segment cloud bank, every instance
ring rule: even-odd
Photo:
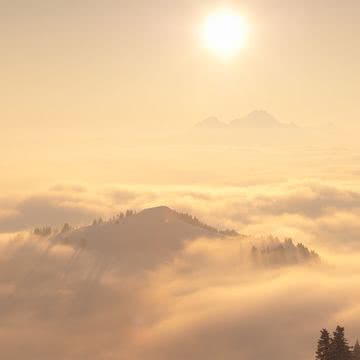
[[[342,247],[356,247],[359,242],[360,189],[339,183],[335,184],[312,180],[312,181],[278,183],[265,185],[228,187],[164,186],[153,187],[145,186],[124,186],[114,185],[90,190],[82,186],[55,186],[46,192],[27,195],[18,195],[12,199],[0,199],[2,210],[0,214],[0,233],[18,232],[38,226],[47,225],[61,227],[66,221],[76,226],[91,223],[93,219],[100,217],[109,217],[127,209],[140,210],[144,208],[161,205],[166,205],[183,212],[188,212],[200,218],[205,222],[220,228],[233,228],[244,234],[260,236],[273,235],[282,237],[291,236],[299,240],[325,247],[332,247],[334,243]]]
[[[312,356],[319,329],[324,326],[334,327],[338,323],[345,324],[352,340],[360,331],[359,311],[360,291],[356,285],[359,281],[358,253],[344,255],[336,260],[330,256],[323,263],[271,268],[257,268],[250,264],[248,255],[251,244],[249,239],[200,239],[186,243],[178,253],[146,273],[137,271],[136,265],[131,273],[124,274],[115,262],[82,249],[53,243],[33,237],[20,237],[2,246],[0,265],[0,294],[2,318],[0,344],[4,357],[14,359],[85,359],[167,359],[257,359],[261,358],[302,360]]]
[[[353,183],[327,182],[314,179],[242,186],[143,186],[110,185],[94,188],[82,184],[54,186],[41,193],[21,194],[0,200],[0,294],[2,321],[0,328],[0,348],[5,359],[63,360],[102,359],[168,360],[237,359],[304,360],[312,357],[319,330],[323,327],[333,328],[339,323],[345,326],[352,342],[360,332],[359,250],[360,189]],[[107,218],[127,209],[140,209],[163,204],[195,215],[203,221],[219,228],[232,228],[248,236],[232,239],[200,239],[185,243],[183,247],[166,259],[157,260],[149,271],[139,271],[135,263],[125,273],[117,259],[66,244],[57,244],[27,233],[36,226],[49,225],[60,228],[65,221],[76,227],[91,223],[94,218]],[[268,235],[292,237],[321,253],[321,264],[273,267],[257,267],[250,264],[249,255],[252,244],[261,242]]]

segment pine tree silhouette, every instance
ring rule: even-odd
[[[357,340],[354,347],[352,355],[352,359],[355,360],[360,360],[360,345],[358,340]]]
[[[329,333],[328,330],[324,329],[322,330],[321,331],[321,335],[319,340],[318,343],[316,354],[316,360],[331,360],[330,354],[331,338]]]
[[[330,360],[352,360],[352,353],[345,337],[345,332],[343,327],[338,326],[333,334],[333,338],[331,342],[330,351]]]

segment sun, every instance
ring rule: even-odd
[[[232,10],[220,10],[208,16],[202,30],[202,37],[206,47],[213,51],[218,55],[225,58],[230,58],[246,45],[248,34],[248,28],[247,24],[243,18]]]

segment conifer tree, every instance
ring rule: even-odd
[[[316,354],[316,360],[331,360],[330,354],[331,338],[329,333],[326,329],[322,329],[324,330],[321,330],[321,335],[319,340],[318,343]]]
[[[345,332],[343,327],[338,326],[333,334],[333,338],[331,342],[330,349],[330,360],[351,360],[352,358],[352,353],[345,337]]]
[[[357,340],[354,347],[352,355],[352,359],[355,360],[360,360],[360,345],[358,340]]]

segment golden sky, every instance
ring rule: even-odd
[[[0,0],[0,303],[4,320],[0,325],[0,350],[4,359],[136,359],[156,360],[251,359],[311,359],[319,329],[345,325],[351,345],[360,333],[359,283],[360,185],[359,99],[360,89],[360,0]],[[243,18],[249,29],[244,46],[226,59],[207,47],[201,35],[207,18],[226,8]],[[170,208],[199,217],[200,221],[220,229],[234,229],[244,236],[225,237],[187,217],[174,213]],[[303,263],[305,246],[294,247],[299,241],[320,254],[322,263]],[[106,222],[124,210],[153,208],[140,214]],[[51,238],[38,236],[48,228],[33,233],[34,227],[53,226]],[[280,262],[265,258],[271,247],[281,254]],[[293,238],[296,242],[282,246],[274,237]],[[253,244],[266,256],[263,260],[254,259]],[[76,230],[60,234],[54,228],[62,229],[67,222]],[[216,127],[193,126],[201,121]],[[231,125],[226,123],[249,114]],[[282,250],[292,249],[288,257]]]
[[[215,1],[146,0],[120,1],[50,1],[0,0],[1,84],[0,95],[3,101],[0,110],[0,121],[3,129],[17,128],[19,132],[68,128],[94,132],[99,128],[121,129],[129,126],[147,130],[154,128],[171,129],[184,129],[212,114],[228,121],[255,109],[265,109],[285,121],[308,125],[329,122],[349,124],[357,121],[360,72],[358,67],[360,55],[359,44],[360,26],[357,18],[360,10],[359,1],[282,1],[268,0],[219,2]],[[207,16],[220,6],[228,6],[246,18],[251,28],[248,46],[235,57],[225,63],[204,48],[199,38],[199,28]]]
[[[13,189],[45,189],[59,183],[122,184],[208,184],[235,185],[311,176],[337,179],[347,169],[355,171],[358,162],[355,153],[341,153],[350,140],[357,145],[357,132],[351,129],[357,125],[360,79],[358,38],[360,27],[357,17],[360,7],[358,1],[277,1],[273,0],[237,1],[185,1],[176,0],[90,1],[0,0],[1,88],[0,125],[1,176],[0,186],[5,193]],[[225,61],[204,46],[201,32],[207,17],[222,8],[230,9],[244,18],[249,27],[247,43],[238,53]],[[206,138],[200,138],[188,133],[196,123],[209,116],[217,116],[226,123],[256,109],[264,109],[283,122],[295,122],[301,129],[297,131],[270,133],[265,129],[260,133],[213,134]],[[321,127],[329,123],[336,124],[334,129]],[[335,158],[332,151],[335,147],[340,149]],[[318,153],[308,149],[315,147],[321,148]],[[226,145],[220,149],[213,145]]]
[[[87,0],[0,0],[0,299],[5,320],[0,325],[0,350],[5,359],[72,359],[126,359],[169,360],[238,359],[311,359],[319,329],[344,324],[352,344],[360,333],[359,281],[360,183],[359,101],[360,85],[360,0],[351,0]],[[249,28],[245,46],[226,59],[207,48],[201,35],[206,18],[228,8],[243,18]],[[285,263],[280,267],[253,268],[249,255],[252,244],[280,245],[270,236],[293,238],[320,253],[323,262],[311,268],[307,262],[294,268]],[[176,242],[191,235],[188,223],[160,204],[195,216],[218,229],[235,229],[246,237]],[[123,226],[117,221],[103,222],[105,233],[92,220],[107,219],[127,209],[140,210],[153,207],[150,217],[130,216]],[[69,234],[42,239],[32,232],[35,227],[50,226],[60,229],[67,222],[77,229]],[[215,128],[193,126],[215,115],[224,123],[209,119]],[[230,121],[261,109],[244,121],[226,125]],[[95,246],[87,249],[87,235]],[[175,238],[168,231],[172,225],[176,230]]]

